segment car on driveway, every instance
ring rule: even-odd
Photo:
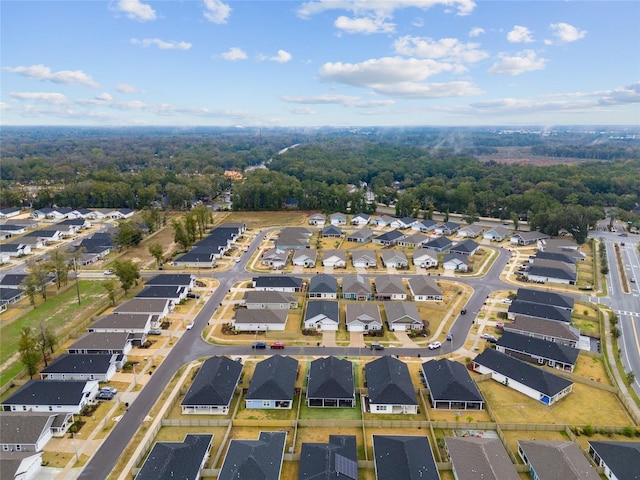
[[[257,342],[253,344],[252,344],[251,348],[254,349],[266,349],[266,343],[264,342]]]
[[[491,338],[492,336],[491,334],[487,333],[482,333],[480,336],[481,338],[486,339]]]
[[[491,335],[485,337],[487,342],[491,343],[495,343],[494,344],[498,342],[498,339],[495,337]]]
[[[115,387],[108,386],[100,388],[100,393],[109,393],[113,395],[117,394],[118,390]]]
[[[384,346],[378,343],[373,343],[370,345],[370,349],[373,350],[384,350]]]
[[[275,342],[270,345],[271,350],[272,349],[284,349],[285,347],[285,346],[283,342]]]
[[[502,301],[503,304],[512,304],[512,299],[508,298],[504,299]]]
[[[113,393],[107,392],[101,392],[96,395],[96,399],[101,400],[111,400],[113,399],[115,395]]]
[[[186,297],[188,298],[195,299],[199,299],[200,297],[200,295],[199,294],[190,292],[191,293],[187,293]]]
[[[435,349],[440,348],[441,346],[441,342],[437,341],[428,345],[428,348],[432,350]]]

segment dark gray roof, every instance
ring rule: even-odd
[[[84,335],[70,346],[67,350],[121,350],[125,348],[130,339],[130,334],[126,332],[91,332]]]
[[[576,258],[565,253],[558,252],[538,251],[534,257],[534,263],[536,259],[547,260],[553,260],[563,262],[563,263],[574,264],[576,263]]]
[[[272,324],[277,325],[286,323],[288,315],[288,310],[282,309],[283,310],[273,309],[238,309],[235,313],[235,323],[240,324]]]
[[[7,451],[0,451],[0,478],[7,479],[22,478],[22,476],[17,477],[18,474],[24,474],[23,470],[21,469],[23,461],[28,458],[33,457],[36,462],[39,462],[43,452],[29,452]]]
[[[457,260],[461,263],[465,265],[469,265],[469,259],[467,255],[464,255],[459,253],[449,252],[444,255],[442,262],[443,264],[453,260]]]
[[[527,273],[531,276],[535,276],[553,278],[572,281],[576,281],[578,273],[570,271],[563,267],[565,264],[562,262],[553,262],[558,264],[557,268],[553,266],[540,265],[536,262],[528,267]]]
[[[170,299],[150,298],[132,298],[115,308],[114,313],[157,313],[155,314],[162,313],[170,302]]]
[[[36,444],[40,438],[44,436],[51,427],[58,413],[49,412],[0,412],[0,444]]]
[[[319,274],[311,277],[309,285],[309,293],[336,293],[338,289],[337,280],[336,278],[330,275],[324,274]]]
[[[298,361],[291,357],[276,355],[262,361],[257,364],[245,398],[249,400],[293,400],[295,383],[297,375]]]
[[[391,356],[386,355],[366,364],[365,369],[366,378],[370,403],[377,404],[414,405],[418,404],[415,392],[407,366],[401,361]]]
[[[256,277],[253,279],[256,288],[295,288],[300,289],[302,285],[302,280],[301,278],[282,275],[277,276],[266,276]]]
[[[209,452],[213,436],[209,434],[187,434],[183,442],[157,442],[147,457],[135,480],[195,480],[199,478],[200,468]]]
[[[24,281],[28,276],[27,274],[6,274],[0,281],[0,286],[10,288],[18,288],[22,285]]]
[[[575,365],[580,350],[557,343],[508,331],[505,331],[497,343],[497,345],[513,351],[526,353],[526,354],[553,360],[567,364]]]
[[[194,277],[190,274],[159,274],[145,281],[145,285],[150,286],[154,285],[159,286],[189,286],[192,282]]]
[[[342,286],[343,294],[351,293],[360,294],[371,294],[371,289],[369,281],[367,278],[361,275],[353,274],[348,274],[343,277],[342,282]]]
[[[356,437],[349,435],[329,435],[329,443],[302,443],[298,480],[320,480],[324,479],[353,480],[358,480],[357,450]]]
[[[406,236],[404,233],[398,230],[391,230],[393,231],[386,232],[375,237],[374,236],[374,241],[385,242],[393,242],[398,240]]]
[[[116,354],[63,354],[47,366],[40,371],[44,374],[60,373],[79,374],[105,374],[109,369],[111,365],[115,360]]]
[[[249,290],[245,292],[244,299],[246,303],[251,304],[255,303],[264,304],[273,304],[290,303],[295,301],[295,298],[282,292],[272,291],[261,291]]]
[[[30,380],[12,395],[1,403],[4,405],[48,405],[75,406],[79,405],[82,399],[87,382],[83,381],[60,381],[38,380]]]
[[[24,236],[27,237],[37,237],[50,238],[56,236],[59,232],[59,230],[45,229],[41,229],[43,230],[38,230],[26,233]]]
[[[487,348],[473,360],[474,362],[484,366],[509,378],[533,389],[550,397],[554,396],[574,383],[547,372],[544,370],[510,356],[502,353],[492,348]]]
[[[600,480],[600,477],[581,451],[577,444],[571,441],[530,441],[518,440],[518,446],[523,452],[539,480],[553,480],[557,479],[568,480]]]
[[[233,439],[230,443],[221,469],[217,480],[279,480],[280,476],[286,438],[286,432],[260,432],[258,440]]]
[[[505,323],[504,330],[519,333],[519,331],[567,340],[577,342],[579,339],[579,329],[565,322],[528,317],[526,316],[516,315],[514,322],[510,323]]]
[[[423,244],[424,248],[439,249],[448,248],[452,245],[452,241],[446,237],[438,237]]]
[[[355,388],[354,383],[353,366],[351,362],[345,359],[341,359],[331,356],[326,358],[319,358],[311,362],[309,373],[307,395],[308,398],[329,398],[333,399],[342,398],[354,399],[354,394]]]
[[[477,386],[471,377],[467,369],[463,364],[445,359],[428,361],[423,363],[422,367],[429,391],[432,399],[438,401],[454,401],[483,402],[483,399]]]
[[[517,299],[510,305],[508,310],[509,314],[525,315],[527,316],[545,319],[565,322],[569,323],[571,320],[571,311],[566,309],[544,304],[527,302]]]
[[[376,480],[439,480],[440,476],[427,437],[414,436],[377,435],[373,434],[373,447],[375,463]]]
[[[98,318],[98,319],[87,328],[91,329],[120,329],[124,328],[131,329],[143,329],[149,321],[152,314],[146,313],[135,314],[131,313],[124,314],[120,313],[112,313]]]
[[[19,297],[26,293],[21,289],[7,288],[0,288],[0,303],[10,302]]]
[[[520,301],[554,306],[571,310],[574,306],[575,301],[573,297],[557,293],[525,288],[518,288],[516,295],[516,299]]]
[[[230,405],[232,399],[242,371],[242,362],[234,361],[224,356],[215,356],[208,359],[203,363],[194,380],[181,403],[184,406],[226,406]]]
[[[174,286],[151,286],[145,288],[140,292],[136,295],[136,298],[164,298],[168,299],[175,300],[179,299],[181,295],[186,291],[186,287]]]
[[[468,254],[475,250],[479,247],[479,244],[473,240],[467,239],[450,248],[451,252],[458,252],[464,254]]]
[[[330,225],[324,228],[323,227],[322,234],[324,236],[328,236],[343,235],[343,230],[338,227],[334,225]]]
[[[305,320],[313,318],[318,315],[323,315],[333,320],[337,323],[339,323],[339,302],[335,301],[319,300],[310,300],[307,304],[307,308],[305,314]]]
[[[590,446],[596,451],[598,455],[618,479],[640,480],[640,442],[621,442],[599,441],[589,441]]]

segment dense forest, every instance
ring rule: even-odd
[[[637,132],[620,129],[586,129],[540,130],[535,128],[512,130],[482,128],[372,128],[362,129],[328,128],[315,129],[209,128],[174,129],[164,128],[28,128],[10,127],[2,129],[2,164],[0,170],[0,204],[13,207],[27,200],[35,207],[49,206],[145,208],[158,201],[173,208],[187,208],[193,199],[209,202],[232,187],[225,170],[244,172],[244,180],[233,183],[233,208],[239,210],[273,210],[296,207],[305,210],[375,212],[375,202],[395,206],[397,215],[429,215],[434,211],[463,214],[471,222],[480,215],[527,222],[553,233],[565,227],[576,230],[602,216],[605,208],[616,207],[619,216],[630,215],[640,200],[640,137]],[[506,149],[534,159],[524,163],[503,163],[496,161]],[[535,157],[558,159],[550,165],[537,165]]]

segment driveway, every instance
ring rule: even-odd
[[[396,337],[401,343],[403,348],[407,347],[408,348],[419,348],[419,347],[408,335],[406,331],[395,331],[393,332]]]
[[[362,347],[365,345],[364,336],[364,332],[350,332],[350,340],[349,347],[352,347],[357,348]]]
[[[335,338],[336,336],[336,332],[334,331],[329,331],[323,330],[322,335],[322,345],[326,347],[335,347],[337,346]]]

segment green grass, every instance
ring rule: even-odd
[[[323,408],[315,407],[311,408],[307,406],[306,401],[303,400],[300,411],[299,419],[327,420],[362,420],[362,411],[360,407],[360,396],[356,394],[356,406],[353,408]]]

